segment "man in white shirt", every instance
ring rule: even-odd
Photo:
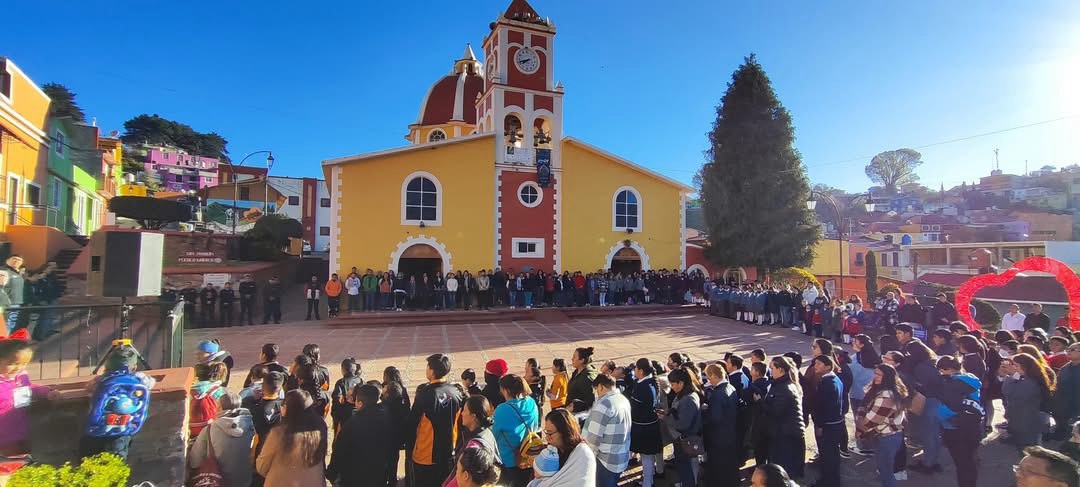
[[[1023,331],[1025,327],[1023,326],[1026,316],[1019,312],[1020,308],[1018,304],[1011,304],[1009,307],[1009,312],[1002,316],[1001,330],[1012,331],[1016,330]]]

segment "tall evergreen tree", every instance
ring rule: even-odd
[[[813,247],[821,236],[806,205],[810,192],[800,155],[793,145],[794,131],[790,115],[776,97],[770,81],[752,53],[735,72],[717,109],[717,118],[709,135],[710,145],[702,172],[701,196],[710,243],[708,258],[724,266],[755,266],[761,275],[771,269],[806,266],[813,260]]]
[[[871,250],[866,253],[865,258],[865,281],[867,296],[869,300],[873,300],[878,291],[877,282],[878,273],[877,270],[877,255]]]
[[[75,100],[76,94],[62,84],[54,83],[47,83],[42,86],[42,90],[48,95],[51,100],[49,111],[49,116],[60,117],[69,116],[75,121],[80,123],[85,122],[86,118],[84,112],[77,104]]]

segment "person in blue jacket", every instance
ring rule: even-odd
[[[501,484],[513,487],[525,487],[532,478],[532,469],[517,467],[520,448],[528,433],[539,429],[540,419],[537,403],[528,394],[529,389],[524,379],[514,374],[508,374],[499,379],[500,391],[506,401],[495,408],[492,430],[502,464]]]
[[[839,487],[841,483],[840,472],[840,452],[845,426],[843,402],[844,388],[842,382],[835,372],[839,367],[830,355],[819,355],[814,357],[811,365],[819,377],[816,394],[812,404],[810,404],[821,461],[821,476],[815,485],[820,486]]]
[[[944,443],[956,466],[958,487],[976,487],[977,481],[976,452],[982,437],[982,423],[985,411],[980,400],[981,381],[973,375],[962,372],[962,365],[955,356],[945,356],[937,359],[936,366],[942,377],[940,388],[940,402],[938,406],[938,415],[942,423]]]

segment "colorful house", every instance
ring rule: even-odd
[[[145,163],[147,172],[156,176],[163,190],[181,192],[192,190],[197,190],[218,185],[219,176],[219,159],[192,155],[180,149],[166,148],[150,148],[147,153],[147,159]]]
[[[52,117],[49,122],[49,133],[52,139],[48,157],[48,189],[45,203],[46,225],[56,228],[68,235],[89,235],[103,224],[103,217],[107,207],[107,197],[98,192],[105,179],[111,179],[111,175],[103,172],[103,155],[99,148],[99,128],[74,122],[70,117]]]
[[[24,225],[45,224],[46,213],[38,209],[44,200],[43,184],[46,178],[50,137],[46,130],[50,99],[39,87],[8,58],[0,57],[0,172],[3,176],[0,206],[5,215],[0,221],[0,231],[11,225]]]
[[[496,19],[482,43],[483,62],[469,45],[448,74],[436,82],[423,99],[416,122],[409,126],[409,146],[328,160],[323,163],[329,190],[329,246],[331,271],[338,272],[352,267],[390,269],[409,274],[501,268],[571,271],[658,269],[686,268],[685,205],[692,188],[578,139],[563,135],[563,87],[554,77],[556,27],[523,0],[516,0]]]

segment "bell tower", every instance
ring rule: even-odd
[[[540,16],[526,0],[513,0],[509,8],[490,24],[490,33],[483,41],[485,87],[476,100],[477,120],[477,133],[498,133],[496,148],[496,163],[518,166],[536,166],[537,148],[550,150],[550,166],[553,171],[561,167],[560,154],[560,141],[562,137],[562,117],[563,87],[554,81],[554,47],[555,25],[549,20]]]

